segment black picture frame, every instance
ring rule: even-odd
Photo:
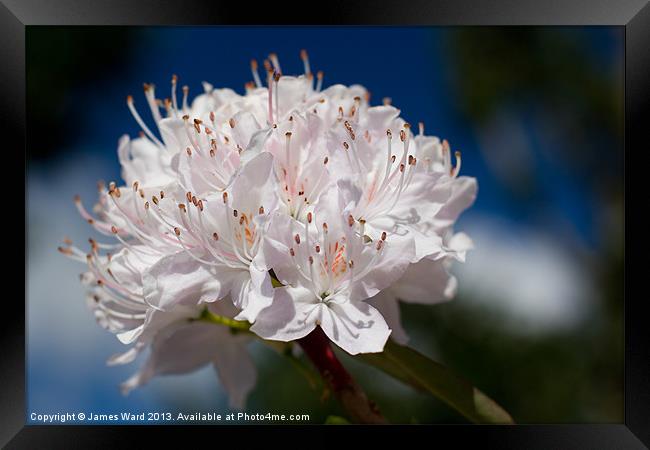
[[[317,25],[605,25],[624,27],[625,31],[625,289],[625,388],[624,423],[593,425],[536,425],[492,426],[454,425],[373,427],[372,434],[380,439],[388,433],[404,432],[420,434],[419,438],[453,442],[455,447],[480,445],[487,448],[575,449],[645,448],[650,445],[650,356],[647,297],[641,293],[643,278],[632,276],[633,265],[628,262],[634,256],[642,259],[645,248],[647,188],[642,185],[642,155],[648,152],[649,127],[643,118],[650,117],[650,9],[647,0],[545,0],[385,0],[369,2],[334,0],[311,6],[291,0],[268,8],[222,1],[186,0],[182,1],[86,0],[0,0],[0,115],[5,157],[9,157],[10,175],[16,176],[16,182],[6,180],[5,217],[9,217],[8,209],[19,210],[19,166],[25,168],[26,120],[25,87],[25,32],[28,25],[242,25],[248,24]],[[25,380],[25,308],[13,290],[5,289],[2,326],[0,332],[0,443],[8,448],[48,448],[137,446],[153,435],[164,440],[171,432],[184,431],[189,427],[93,426],[46,426],[26,425]],[[10,251],[10,263],[4,264],[3,279],[6,288],[17,285],[19,265],[13,256],[24,251],[26,268],[27,236],[23,235],[24,248],[20,249],[18,223],[7,222],[0,228],[17,248]],[[309,440],[336,440],[343,433],[366,431],[368,427],[328,427],[326,433],[320,426],[302,425],[300,431],[308,431]],[[264,431],[278,438],[294,433],[296,426],[265,426]],[[208,438],[217,443],[210,426],[192,426],[193,439]],[[638,181],[639,188],[633,188],[632,181]],[[27,200],[25,176],[24,205]],[[220,433],[230,427],[219,426]]]

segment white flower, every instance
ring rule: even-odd
[[[145,383],[156,374],[185,372],[212,361],[235,402],[240,405],[255,379],[250,361],[242,350],[244,336],[232,335],[221,325],[196,321],[207,308],[215,314],[252,323],[250,330],[265,339],[288,341],[300,339],[319,326],[334,343],[351,354],[381,351],[392,330],[394,338],[403,342],[407,335],[400,325],[398,300],[429,304],[454,297],[457,281],[448,271],[451,259],[463,261],[472,241],[464,234],[451,231],[459,214],[475,200],[476,180],[460,176],[460,153],[456,152],[454,165],[448,142],[424,135],[422,125],[417,136],[395,107],[369,105],[369,93],[361,85],[322,87],[323,73],[313,75],[307,55],[303,51],[304,75],[283,76],[277,56],[270,55],[261,78],[256,61],[251,62],[252,79],[243,95],[204,83],[204,92],[189,103],[187,87],[180,102],[176,96],[177,80],[174,75],[169,100],[157,100],[154,85],[145,85],[145,96],[156,128],[147,126],[129,95],[126,104],[143,131],[137,139],[122,137],[117,148],[125,186],[100,186],[100,198],[91,215],[77,198],[79,213],[101,233],[117,238],[117,244],[94,244],[85,281],[91,285],[91,307],[101,324],[135,347],[111,361],[128,362],[149,345],[153,353],[140,372],[126,383],[125,390]],[[60,250],[81,261],[87,258],[74,246]],[[100,256],[100,250],[117,250],[113,257]]]
[[[141,248],[123,249],[114,255],[99,255],[99,244],[93,241],[93,252],[85,257],[91,270],[82,275],[82,282],[89,287],[88,304],[101,326],[116,334],[121,342],[134,345],[127,351],[113,356],[108,360],[108,365],[125,364],[132,362],[143,349],[150,345],[151,352],[143,367],[134,375],[122,384],[122,391],[126,393],[138,386],[146,384],[154,375],[182,373],[210,364],[214,366],[229,395],[232,407],[242,409],[247,394],[255,386],[256,372],[245,346],[251,337],[240,334],[232,334],[228,328],[217,327],[196,321],[206,307],[197,304],[194,296],[187,295],[177,303],[176,308],[166,314],[148,306],[143,295],[142,273],[160,257]],[[228,317],[233,317],[237,311],[228,301],[208,305],[211,312]],[[84,258],[76,248],[71,250],[73,257]]]
[[[387,287],[401,276],[411,260],[414,249],[411,240],[398,240],[388,243],[386,232],[377,241],[369,242],[355,231],[354,222],[339,191],[331,190],[322,199],[313,212],[309,212],[304,224],[285,214],[277,214],[272,218],[264,242],[263,251],[265,261],[285,286],[277,289],[273,304],[261,312],[251,330],[266,339],[289,341],[304,337],[319,325],[330,339],[351,354],[381,351],[390,331],[380,313],[363,301]]]

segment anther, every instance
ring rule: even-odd
[[[299,234],[296,234],[294,237],[295,242],[298,244],[300,244],[301,241],[300,238]]]
[[[348,224],[351,228],[354,224],[354,217],[350,214],[348,217]]]
[[[235,126],[235,122],[234,118],[230,118],[232,119],[229,119],[229,126],[232,128],[236,127]]]
[[[174,227],[174,234],[175,232],[176,236],[180,236],[181,232],[180,228],[176,227]]]

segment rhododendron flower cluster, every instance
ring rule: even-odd
[[[371,107],[367,90],[359,85],[322,87],[323,73],[312,74],[307,54],[303,50],[304,75],[284,76],[276,55],[270,55],[262,72],[252,60],[252,78],[243,95],[204,83],[204,92],[190,102],[187,86],[178,94],[176,75],[172,79],[169,98],[159,99],[154,85],[144,84],[144,95],[151,117],[145,120],[130,95],[126,104],[142,130],[138,138],[121,137],[117,151],[125,185],[99,185],[99,200],[91,213],[76,199],[80,214],[99,232],[111,238],[112,244],[92,240],[89,254],[68,243],[60,251],[87,264],[89,270],[81,277],[89,292],[89,305],[99,323],[131,349],[108,360],[111,365],[132,362],[145,347],[151,349],[142,369],[122,385],[126,392],[156,375],[187,372],[209,363],[214,365],[234,407],[240,407],[256,381],[255,368],[245,349],[251,337],[287,342],[301,339],[319,326],[334,344],[350,354],[381,352],[389,336],[401,343],[408,338],[400,323],[398,302],[435,303],[453,298],[457,281],[448,271],[452,260],[463,261],[472,240],[451,230],[460,213],[474,202],[477,186],[474,178],[460,176],[461,158],[446,142],[425,134],[422,123],[415,130],[388,101]],[[250,333],[233,333],[229,327],[198,320],[207,312],[232,323],[250,323]]]

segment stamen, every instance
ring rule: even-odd
[[[177,81],[178,77],[174,74],[173,76],[172,74],[172,79],[171,83],[172,85],[171,96],[174,113],[174,117],[178,117],[178,106],[176,94]]]
[[[256,60],[252,59],[250,63],[251,69],[251,70],[256,87],[260,88],[262,85],[259,75],[258,70],[258,64]]]
[[[189,87],[186,85],[182,87],[183,95],[182,105],[183,111],[185,111],[189,110],[188,103]]]
[[[301,49],[300,56],[303,62],[304,66],[304,71],[305,75],[310,75],[311,73],[309,60],[307,52],[305,49]]]
[[[274,68],[277,73],[281,73],[282,72],[280,66],[278,58],[276,53],[270,53],[269,55],[269,59],[273,65]]]
[[[163,144],[155,137],[151,131],[144,122],[134,106],[133,98],[130,94],[127,98],[127,105],[131,113],[138,124],[141,128],[146,134],[155,144],[161,148],[165,148]]]

